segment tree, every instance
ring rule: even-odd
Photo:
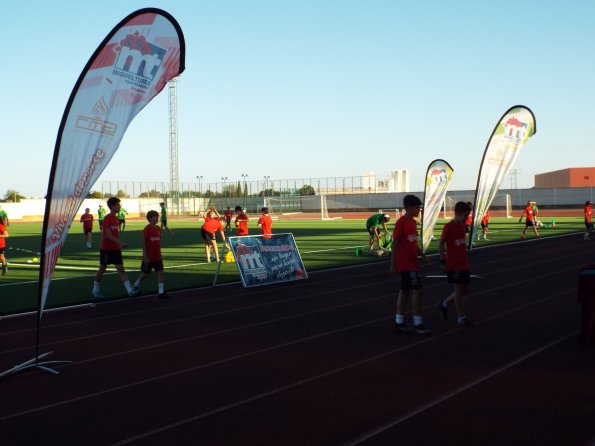
[[[26,197],[15,190],[7,190],[7,191],[2,201],[7,202],[19,202],[23,199],[26,199]]]
[[[298,192],[300,196],[314,195],[316,194],[315,190],[312,186],[308,185],[303,185],[298,191]]]
[[[103,198],[103,196],[102,192],[96,191],[91,191],[87,194],[86,198],[95,199],[99,199]]]
[[[160,198],[163,196],[161,192],[158,191],[153,189],[147,192],[144,192],[139,195],[139,197],[144,198]]]
[[[122,190],[118,190],[117,195],[118,198],[129,198],[129,196],[126,192]]]

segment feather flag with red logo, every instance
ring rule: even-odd
[[[421,230],[422,236],[422,253],[425,254],[433,237],[434,228],[440,213],[440,209],[445,199],[448,188],[451,182],[454,171],[448,162],[438,159],[431,162],[427,169],[425,187],[424,199],[422,212],[422,226]]]
[[[485,149],[479,173],[473,211],[473,220],[470,230],[469,251],[471,251],[476,231],[485,213],[489,208],[503,180],[513,166],[522,148],[529,138],[536,134],[536,121],[533,112],[525,106],[519,105],[510,108],[500,119],[494,129]]]
[[[67,103],[60,125],[56,142],[49,179],[42,238],[38,302],[39,320],[43,313],[53,272],[71,223],[87,194],[115,153],[130,122],[165,86],[169,80],[177,76],[184,70],[185,46],[183,34],[177,21],[165,11],[154,8],[145,8],[132,13],[115,26],[99,46],[87,63],[77,81]]]

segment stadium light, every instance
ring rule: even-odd
[[[269,174],[264,176],[265,182],[265,186],[264,195],[266,198],[268,186],[268,181],[270,178]]]
[[[246,184],[247,180],[246,179],[248,176],[248,174],[241,174],[242,178],[243,178],[244,188],[243,194],[244,196],[244,208],[248,207],[247,206],[247,188]]]
[[[203,194],[202,193],[201,188],[201,181],[203,178],[202,174],[201,176],[196,176],[197,181],[198,179],[199,191],[199,195]]]
[[[225,197],[225,190],[226,184],[226,180],[228,180],[228,177],[221,177],[221,178],[223,182],[223,197]]]

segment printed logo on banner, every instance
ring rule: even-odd
[[[104,116],[108,114],[109,108],[102,96],[96,103],[92,110],[94,117],[91,117],[82,115],[78,115],[75,126],[78,129],[87,131],[100,133],[109,136],[115,136],[118,127],[116,124],[100,119]]]
[[[237,262],[240,262],[246,275],[253,276],[259,279],[267,279],[268,277],[267,271],[261,255],[259,251],[254,249],[256,247],[250,247],[239,242],[237,249]]]
[[[448,181],[448,175],[446,169],[442,168],[434,168],[430,173],[433,182],[437,183],[435,184],[440,184]]]
[[[523,140],[524,137],[528,129],[528,124],[520,121],[514,116],[510,117],[505,124],[505,136],[519,141]]]
[[[124,79],[126,83],[139,88],[149,89],[165,57],[167,50],[146,41],[146,37],[136,32],[133,34],[128,34],[125,39],[120,41],[120,46],[117,50],[119,52],[114,65],[113,74]]]

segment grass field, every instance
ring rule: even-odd
[[[308,272],[369,262],[386,262],[386,257],[355,256],[355,248],[367,246],[368,237],[363,219],[348,219],[324,221],[291,219],[274,221],[274,233],[288,232],[293,234]],[[8,274],[0,278],[0,315],[4,315],[34,310],[37,304],[37,286],[39,265],[27,262],[40,255],[36,253],[40,248],[41,223],[18,223],[10,225],[5,254],[9,264]],[[216,263],[207,264],[204,255],[204,245],[200,237],[199,222],[186,220],[170,220],[170,226],[174,231],[174,237],[164,234],[162,242],[162,248],[166,270],[166,289],[171,290],[211,286],[217,267]],[[75,223],[63,248],[49,292],[47,304],[48,308],[87,303],[93,300],[90,294],[94,275],[98,265],[98,247],[99,235],[95,227],[93,249],[86,248],[83,242],[82,227]],[[141,256],[140,243],[141,232],[147,222],[143,220],[130,220],[120,238],[130,247],[123,251],[125,265],[132,283],[138,277]],[[515,219],[491,218],[489,240],[477,242],[477,247],[520,240],[519,235],[524,226]],[[543,237],[583,231],[582,217],[557,217],[555,227],[540,229]],[[102,282],[102,290],[108,300],[126,297],[125,291],[114,270],[110,267]],[[217,283],[221,284],[240,281],[240,277],[235,263],[223,263]],[[156,292],[156,278],[154,274],[143,283],[143,293],[152,294]],[[439,237],[442,226],[446,220],[440,220],[435,230],[435,236]],[[429,253],[437,252],[438,241],[433,241]],[[251,223],[251,233],[259,232]],[[529,231],[528,238],[535,237]],[[385,263],[380,268],[388,268]]]

